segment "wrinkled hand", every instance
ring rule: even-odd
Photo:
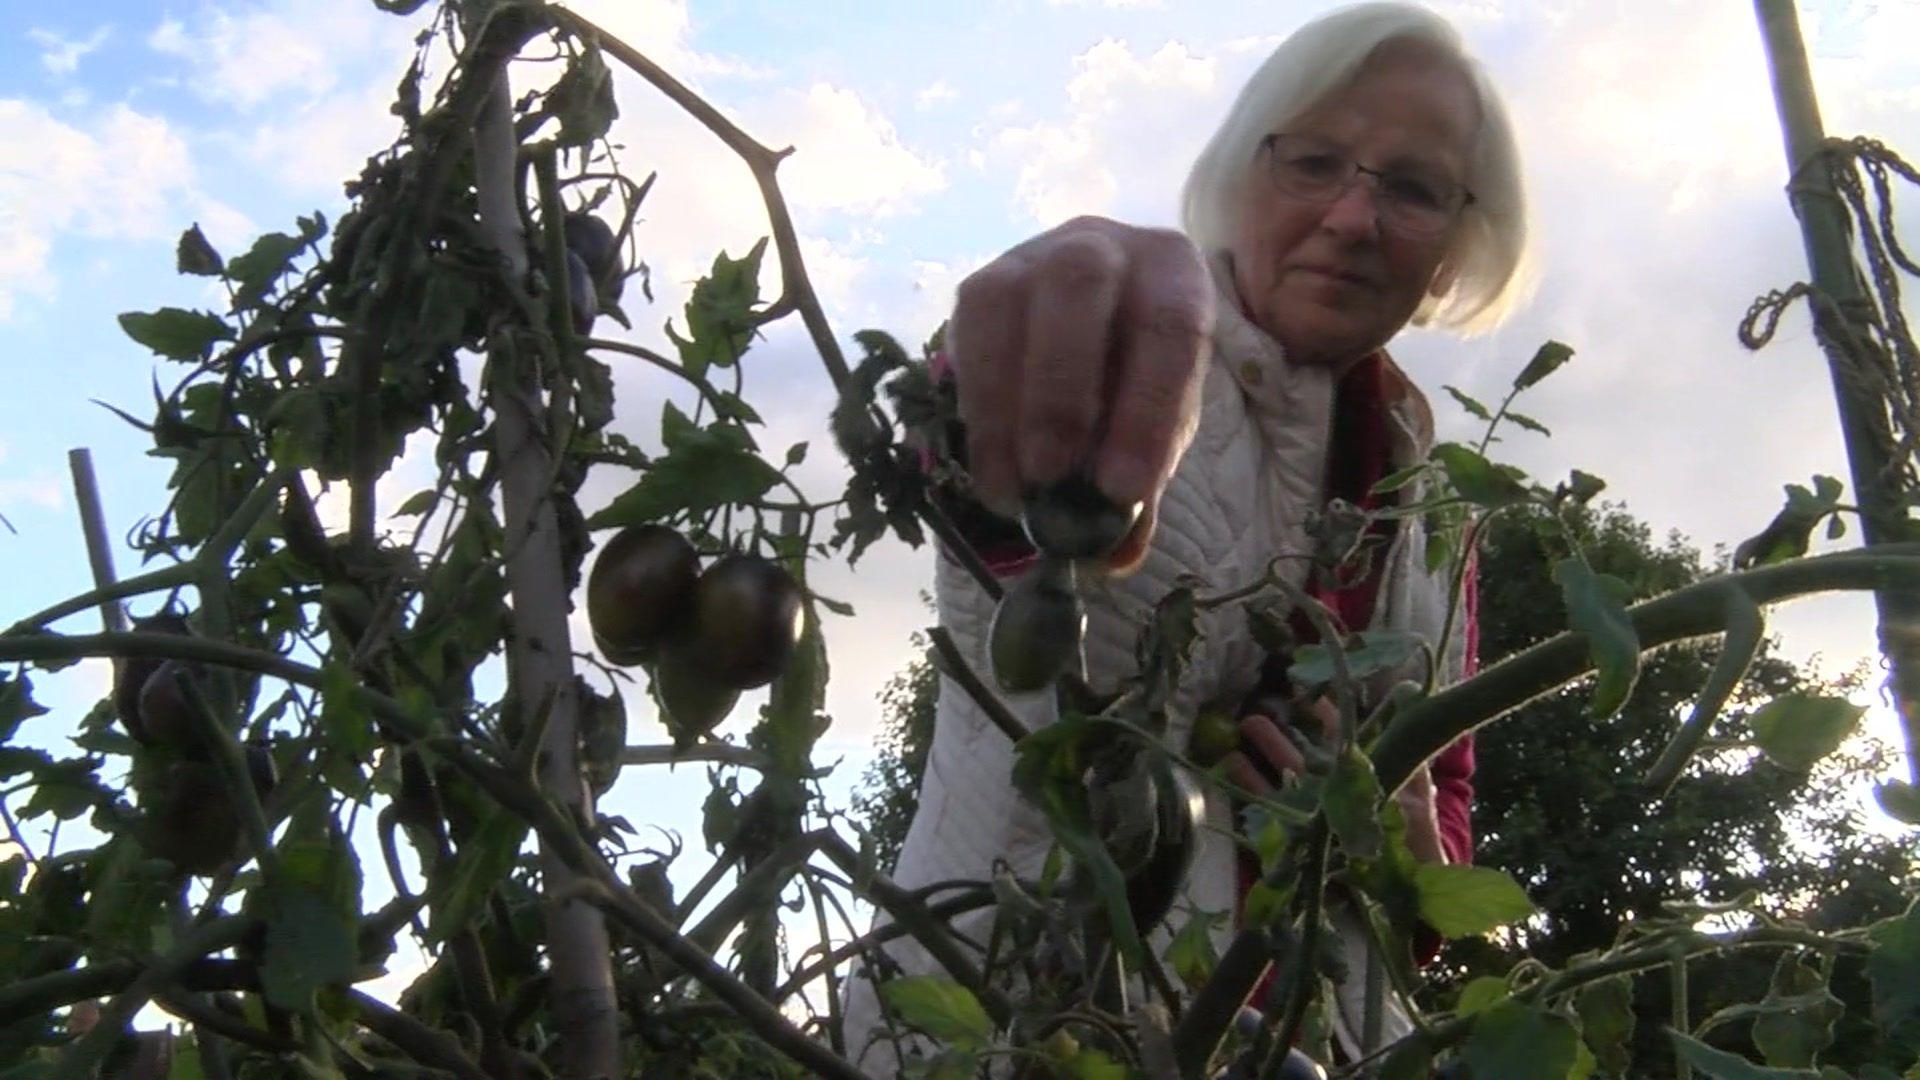
[[[1268,715],[1253,712],[1240,720],[1240,748],[1225,759],[1227,777],[1249,792],[1263,797],[1275,790],[1275,778],[1283,783],[1306,770],[1305,754],[1287,728]],[[1414,771],[1393,796],[1406,824],[1406,842],[1412,854],[1421,861],[1443,863],[1450,861],[1441,842],[1436,805],[1436,791],[1429,768],[1424,765]],[[1294,707],[1295,723],[1312,725],[1324,734],[1324,744],[1331,746],[1336,742],[1340,724],[1337,710],[1325,697]]]
[[[1295,736],[1272,716],[1262,713],[1251,713],[1240,719],[1240,748],[1225,759],[1228,778],[1255,795],[1266,796],[1282,783],[1306,771],[1306,757]],[[1339,732],[1339,717],[1336,708],[1324,697],[1292,707],[1294,722],[1300,726],[1319,730],[1325,745],[1335,745]]]
[[[1076,475],[1086,476],[1117,505],[1143,507],[1132,533],[1109,561],[1117,569],[1130,569],[1145,554],[1160,493],[1191,438],[1197,419],[1201,363],[1213,325],[1213,292],[1201,254],[1185,236],[1171,230],[1140,228],[1101,218],[1075,218],[1008,251],[961,282],[946,339],[958,392],[960,418],[967,427],[969,467],[980,501],[1004,516],[1017,517],[1025,495]]]

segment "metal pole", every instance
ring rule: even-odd
[[[1869,545],[1901,539],[1907,511],[1885,477],[1892,440],[1885,405],[1848,378],[1847,342],[1871,342],[1867,329],[1869,303],[1854,256],[1851,224],[1846,206],[1834,188],[1823,157],[1825,135],[1793,0],[1755,0],[1770,69],[1789,167],[1788,198],[1800,222],[1803,244],[1815,292],[1831,300],[1834,308],[1814,304],[1816,335],[1826,354],[1865,541]],[[1916,783],[1920,778],[1920,634],[1920,596],[1904,589],[1876,592],[1881,650],[1887,661],[1894,698],[1905,735],[1910,770]]]

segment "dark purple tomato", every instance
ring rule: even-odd
[[[682,535],[665,526],[649,524],[624,528],[602,547],[590,572],[587,589],[588,619],[598,646],[611,662],[626,667],[651,660],[670,639],[683,635],[691,623],[699,574],[698,553]]]
[[[693,621],[687,644],[688,660],[724,687],[740,691],[763,686],[777,677],[795,648],[804,629],[804,604],[801,590],[783,568],[763,558],[737,553],[721,557],[700,576],[694,599]]]

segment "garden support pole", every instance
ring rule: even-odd
[[[577,700],[568,622],[569,595],[564,577],[559,529],[550,490],[553,476],[549,450],[542,438],[544,409],[534,362],[538,354],[509,314],[495,320],[489,332],[496,443],[505,520],[506,569],[514,616],[514,631],[508,642],[508,674],[527,730],[543,729],[538,774],[542,790],[578,820],[591,820],[593,810],[577,758]],[[597,907],[579,898],[550,899],[547,914],[552,1009],[563,1078],[621,1077],[618,1016],[611,971],[611,950],[603,915]],[[467,77],[492,80],[492,89],[474,130],[475,182],[482,225],[515,280],[525,280],[529,261],[513,175],[517,149],[505,61],[496,72],[470,71]],[[577,874],[543,844],[542,871],[549,897],[571,897]]]
[[[1862,359],[1848,355],[1849,348],[1874,348],[1867,326],[1871,309],[1854,256],[1849,213],[1826,168],[1825,135],[1793,0],[1756,0],[1789,167],[1788,197],[1798,219],[1815,295],[1812,306],[1817,337],[1827,358],[1866,544],[1903,540],[1906,511],[1899,492],[1889,481],[1891,434],[1885,408],[1849,372],[1862,366]],[[1883,589],[1876,593],[1881,648],[1889,667],[1893,696],[1904,734],[1911,777],[1920,783],[1920,596],[1908,589]]]

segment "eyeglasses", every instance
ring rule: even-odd
[[[1376,202],[1383,227],[1408,235],[1429,236],[1444,231],[1475,198],[1464,185],[1434,170],[1411,167],[1378,170],[1361,164],[1333,145],[1310,137],[1285,134],[1268,134],[1260,143],[1269,160],[1269,172],[1276,187],[1286,194],[1306,202],[1330,203],[1349,189],[1362,173],[1373,178],[1376,190]]]

